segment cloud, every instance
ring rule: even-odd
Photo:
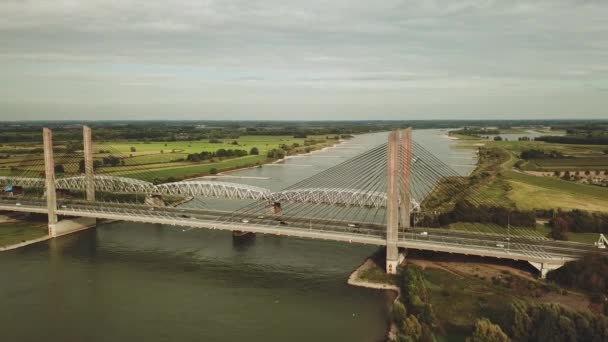
[[[94,108],[98,103],[97,115],[109,101],[117,105],[107,115],[121,117],[120,103],[134,103],[141,109],[138,115],[158,115],[159,110],[147,102],[161,95],[164,102],[193,117],[200,117],[194,106],[214,103],[219,111],[231,112],[235,119],[269,118],[276,113],[290,111],[297,118],[324,118],[329,111],[346,120],[355,112],[377,118],[395,118],[418,115],[421,109],[426,117],[452,114],[456,117],[491,115],[492,104],[506,106],[496,111],[508,115],[509,101],[517,97],[518,105],[511,115],[525,117],[539,112],[538,98],[525,98],[525,94],[568,104],[559,106],[547,105],[551,110],[538,115],[566,117],[575,115],[604,116],[605,104],[598,91],[586,93],[590,84],[605,84],[608,79],[608,3],[600,0],[539,0],[535,1],[451,0],[378,1],[348,0],[323,1],[247,0],[165,0],[157,1],[135,0],[4,0],[0,5],[0,106],[0,118],[16,118],[21,106],[34,116],[45,119],[44,107],[30,103],[48,104],[49,111],[59,101],[69,101],[71,108]],[[70,115],[80,110],[64,108],[52,110]],[[373,95],[361,96],[362,91]]]

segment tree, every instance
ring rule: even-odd
[[[508,337],[502,330],[499,325],[494,324],[486,318],[483,318],[476,321],[473,334],[465,340],[468,342],[507,342],[511,340]]]
[[[531,331],[532,327],[532,321],[527,312],[527,307],[525,303],[518,302],[514,302],[510,304],[509,316],[510,334],[514,340],[519,341],[525,341],[529,340],[529,335]]]
[[[210,174],[214,175],[218,173],[218,170],[215,168],[211,168],[209,172]]]
[[[500,136],[496,136],[492,139],[495,141],[501,141],[504,139]]]
[[[251,147],[250,154],[253,155],[259,155],[259,151],[257,147],[253,147],[252,149]]]
[[[565,218],[561,217],[556,217],[551,223],[552,229],[550,233],[551,238],[555,239],[556,240],[567,240],[567,236],[566,234],[569,230],[569,224],[567,220]]]
[[[132,146],[131,148],[130,146],[130,151],[132,152],[136,152],[136,148]]]

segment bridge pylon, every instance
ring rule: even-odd
[[[85,185],[86,201],[95,201],[95,183],[94,174],[93,155],[92,136],[91,129],[87,126],[83,126],[83,147],[84,161],[85,181]]]
[[[403,130],[390,132],[388,137],[387,158],[386,222],[387,226],[386,235],[386,272],[394,275],[397,271],[397,267],[401,260],[397,246],[399,230],[399,226],[406,230],[410,225],[410,209],[411,205],[410,194],[410,170],[411,148],[411,128]]]
[[[47,202],[49,235],[52,237],[56,237],[56,226],[58,222],[58,218],[56,212],[57,207],[55,183],[55,168],[52,137],[52,131],[48,128],[43,128],[43,148],[44,154],[45,176],[45,189]]]

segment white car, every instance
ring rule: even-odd
[[[500,243],[498,243],[497,242],[496,247],[500,248],[504,248],[505,247],[504,244]]]
[[[249,223],[249,220],[247,219],[242,219],[241,222],[244,223]]]
[[[358,226],[355,224],[350,223],[350,224],[347,225],[348,227],[355,228]]]
[[[419,234],[422,236],[428,236],[428,232],[424,231]]]
[[[68,208],[67,207],[66,205],[61,205],[60,207],[64,209]]]
[[[263,219],[266,217],[262,215],[261,215],[256,217],[259,219]]]
[[[17,203],[14,205],[18,206],[21,206],[21,203]]]

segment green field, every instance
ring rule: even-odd
[[[608,211],[608,189],[601,187],[591,185],[581,184],[556,178],[535,176],[509,170],[503,172],[511,184],[512,188],[508,193],[508,197],[514,201],[519,209],[549,209],[553,208],[572,209],[580,209],[594,211]]]
[[[483,203],[502,203],[506,206],[527,210],[540,209],[580,209],[594,211],[608,211],[608,188],[563,180],[556,177],[539,176],[525,173],[513,168],[523,150],[535,149],[549,151],[558,151],[564,154],[568,158],[533,160],[523,164],[522,169],[538,169],[542,167],[542,171],[551,173],[555,170],[589,170],[593,176],[596,170],[608,170],[608,156],[602,152],[608,147],[599,145],[580,145],[550,144],[538,141],[485,141],[483,149],[491,151],[505,151],[497,152],[500,158],[482,158],[478,167],[473,173],[489,172],[490,176],[478,184],[475,199]],[[462,145],[471,147],[471,140],[463,140]]]
[[[163,150],[165,154],[170,153],[178,153],[182,154],[197,153],[204,151],[213,152],[219,149],[241,149],[249,151],[253,147],[257,147],[261,152],[266,152],[282,144],[291,145],[295,143],[303,145],[305,140],[313,139],[318,140],[326,140],[324,136],[311,136],[307,138],[294,138],[290,136],[244,136],[234,139],[220,139],[221,143],[210,143],[207,141],[187,141],[165,142],[101,142],[95,145],[95,151],[108,150],[128,155],[131,154],[131,147],[135,148],[137,154],[142,152],[160,154]],[[235,140],[239,145],[231,144]]]
[[[136,178],[148,181],[151,181],[155,178],[165,179],[171,177],[180,178],[192,176],[201,176],[209,173],[211,169],[222,170],[228,170],[243,167],[254,166],[259,162],[266,160],[266,156],[256,156],[254,155],[211,163],[205,163],[195,164],[191,166],[177,166],[179,167],[170,166],[158,169],[147,169],[143,171],[125,171],[118,174],[123,175],[133,178]]]
[[[219,172],[237,168],[254,166],[272,160],[267,158],[267,153],[274,149],[284,149],[285,155],[292,155],[318,149],[329,146],[337,142],[333,137],[319,136],[309,136],[305,138],[295,138],[291,136],[242,136],[235,139],[218,139],[215,143],[208,140],[194,141],[126,141],[96,142],[93,147],[95,159],[99,161],[110,156],[120,158],[120,164],[113,166],[104,164],[96,169],[97,174],[107,174],[132,177],[150,181],[165,181],[170,178],[175,179],[206,175],[213,169]],[[41,153],[31,154],[8,154],[0,161],[0,175],[12,175],[25,174],[31,177],[39,176],[43,173],[42,158]],[[210,160],[192,162],[187,160],[188,154],[207,152],[215,152],[220,149],[231,150],[244,150],[249,154],[253,147],[258,148],[259,154],[240,157],[214,157]],[[55,164],[64,166],[66,175],[80,174],[78,162],[81,154],[56,152],[55,157]],[[24,151],[41,147],[30,143],[10,144]],[[59,141],[55,146],[65,146]]]
[[[464,231],[478,233],[499,234],[504,236],[507,233],[514,236],[541,238],[546,238],[550,229],[542,225],[538,225],[535,227],[511,227],[510,229],[496,224],[488,223],[458,222],[460,223],[454,223],[449,225],[448,228],[460,231]]]
[[[608,171],[608,156],[606,155],[595,157],[562,158],[558,159],[534,159],[527,161],[523,168],[526,170],[537,171],[570,171],[577,170],[581,171],[592,170]]]
[[[501,286],[497,286],[488,281],[469,276],[461,276],[438,269],[430,268],[424,270],[424,275],[429,293],[430,302],[434,307],[437,318],[446,325],[449,331],[468,331],[478,317],[487,317],[495,321],[508,310],[508,305],[513,299],[513,292]]]

